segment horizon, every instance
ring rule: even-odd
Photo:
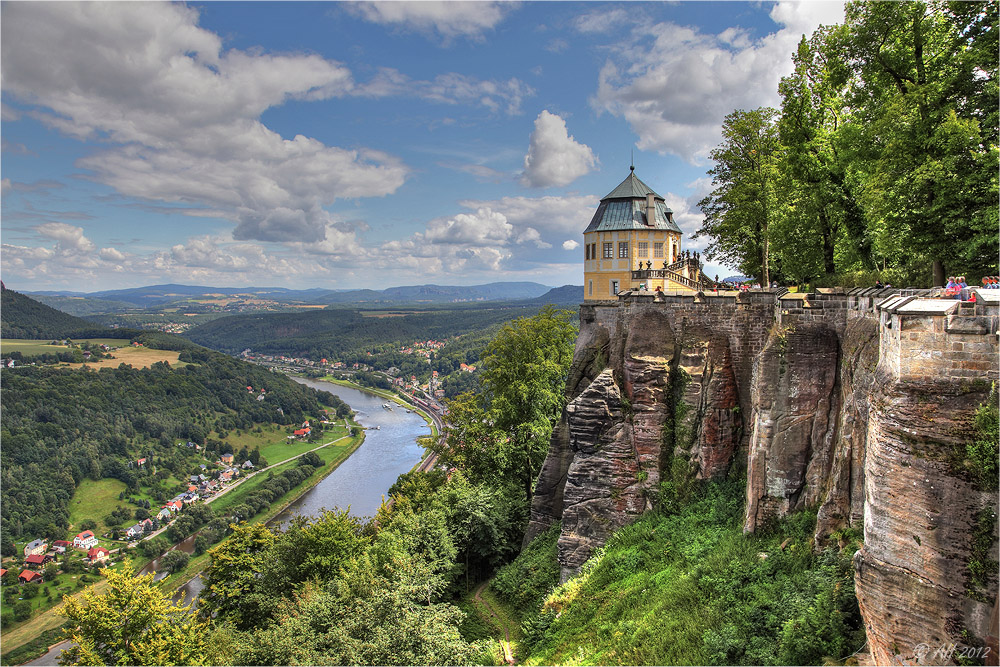
[[[294,3],[214,2],[195,7],[153,3],[7,3],[2,5],[2,279],[18,291],[96,292],[173,283],[230,288],[265,284],[288,289],[380,289],[425,284],[456,285],[527,281],[555,287],[583,282],[582,234],[601,199],[636,167],[636,175],[666,199],[684,233],[683,249],[703,251],[707,241],[689,239],[703,219],[696,203],[710,190],[708,152],[719,143],[723,117],[735,109],[778,104],[778,79],[792,70],[791,58],[799,39],[821,25],[843,21],[842,2],[521,3]],[[706,262],[706,275],[732,276],[734,269]]]

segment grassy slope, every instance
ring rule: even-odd
[[[742,534],[742,480],[707,485],[676,514],[651,513],[616,533],[603,551],[590,561],[582,574],[555,589],[546,599],[541,613],[528,613],[521,648],[523,664],[818,664],[829,658],[842,661],[865,643],[853,587],[852,551],[815,553],[810,546],[814,516],[806,511],[758,535]],[[779,546],[789,537],[784,550]]]

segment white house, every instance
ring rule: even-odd
[[[74,537],[73,544],[74,548],[87,549],[97,546],[98,540],[92,531],[87,530],[78,534]]]

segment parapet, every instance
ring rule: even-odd
[[[998,311],[1000,307],[1000,295],[995,296],[987,290],[974,289],[975,302],[901,295],[882,300],[877,306],[880,334],[880,363],[899,380],[924,380],[928,378],[968,381],[975,379],[997,380],[1000,376],[1000,364],[998,360]]]

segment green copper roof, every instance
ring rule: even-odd
[[[634,229],[641,230],[665,230],[681,233],[680,229],[674,221],[672,210],[665,204],[665,200],[637,177],[633,167],[628,177],[610,193],[603,198],[590,224],[584,233],[596,231],[617,231]],[[648,194],[652,194],[655,202],[655,212],[652,224],[647,224],[646,203]]]
[[[634,167],[631,167],[629,176],[610,193],[603,198],[602,201],[610,199],[633,198],[641,198],[645,199],[647,194],[653,193],[656,198],[662,200],[664,198],[656,193],[637,177],[634,175]]]

